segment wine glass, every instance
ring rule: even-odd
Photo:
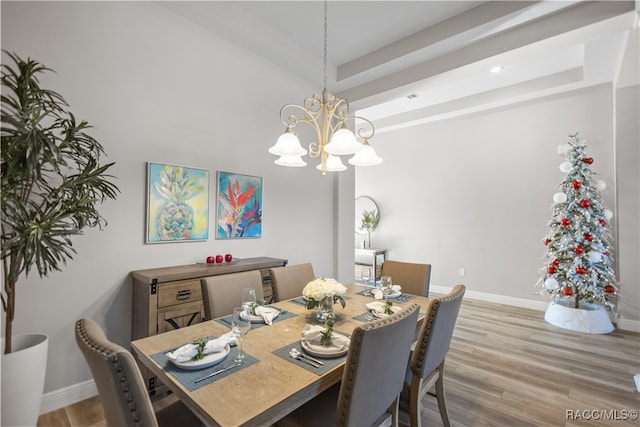
[[[381,279],[381,289],[384,295],[385,299],[388,295],[392,293],[392,280],[391,276],[382,276]]]
[[[242,307],[249,310],[250,313],[251,308],[254,307],[257,300],[256,296],[256,292],[254,288],[243,288],[242,291]]]
[[[371,278],[371,271],[370,267],[362,267],[361,272],[361,280],[364,285],[368,284]]]
[[[235,307],[233,310],[232,321],[231,325],[232,333],[237,337],[239,346],[239,354],[232,360],[237,363],[243,363],[245,356],[243,353],[243,338],[248,332],[251,328],[251,323],[249,314],[249,310],[242,307]]]

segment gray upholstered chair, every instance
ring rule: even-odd
[[[212,276],[201,280],[204,307],[206,320],[208,320],[232,314],[234,307],[239,307],[242,302],[242,288],[254,288],[256,292],[256,298],[259,300],[264,298],[262,283],[262,277],[259,269],[250,271]]]
[[[270,269],[270,273],[277,301],[281,301],[301,296],[302,291],[306,284],[315,279],[312,263],[301,264],[274,268]]]
[[[421,402],[426,393],[436,398],[444,427],[450,427],[445,401],[444,386],[444,361],[449,348],[465,289],[464,285],[457,284],[447,295],[430,299],[426,310],[425,317],[406,372],[405,383],[402,395],[403,407],[407,406],[409,411],[411,427],[421,427]],[[435,393],[430,391],[435,384]]]
[[[100,326],[91,319],[81,319],[76,322],[75,329],[76,341],[86,360],[94,378],[102,405],[105,419],[108,426],[199,426],[203,424],[180,400],[171,404],[155,413],[139,368],[132,354],[124,348],[108,340]]]
[[[411,263],[389,260],[385,260],[382,265],[381,276],[391,276],[393,284],[401,286],[403,292],[416,295],[428,296],[431,268],[431,264]]]
[[[412,304],[393,315],[355,328],[351,339],[341,383],[329,389],[276,423],[277,427],[298,426],[312,427],[317,426],[377,426],[383,424],[397,426],[399,397],[408,360],[419,308],[418,304]]]

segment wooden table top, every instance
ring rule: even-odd
[[[258,359],[258,362],[190,392],[184,385],[161,367],[151,356],[159,352],[171,349],[204,336],[219,336],[229,331],[228,327],[214,320],[133,341],[132,348],[138,360],[146,366],[186,404],[208,426],[247,426],[270,425],[341,380],[345,361],[322,375],[300,367],[271,352],[293,343],[299,344],[301,332],[306,324],[320,324],[315,319],[316,310],[308,310],[303,306],[291,301],[282,301],[272,305],[297,315],[253,330],[244,337],[243,350]],[[335,304],[336,322],[333,329],[350,334],[355,327],[365,323],[352,318],[367,311],[365,304],[374,300],[370,297],[357,294],[366,287],[358,285],[348,285],[346,305],[344,310],[339,304]],[[414,302],[420,304],[422,314],[429,299],[419,296],[405,302],[394,302],[398,307]]]

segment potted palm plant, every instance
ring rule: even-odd
[[[64,98],[54,91],[40,87],[38,75],[52,70],[31,59],[24,60],[13,53],[3,52],[14,64],[2,63],[1,130],[1,254],[3,265],[2,305],[4,313],[4,347],[2,361],[2,425],[35,425],[40,407],[46,364],[47,338],[42,335],[13,336],[12,329],[16,304],[17,282],[22,275],[27,275],[34,267],[41,278],[60,268],[76,254],[71,238],[82,233],[86,227],[102,227],[107,224],[97,208],[100,203],[115,198],[119,190],[106,172],[114,163],[100,165],[100,158],[104,153],[102,146],[86,132],[90,127],[86,121],[77,122]],[[38,373],[42,378],[32,380],[24,376]],[[35,401],[26,394],[35,394]]]

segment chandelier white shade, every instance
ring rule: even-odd
[[[325,172],[337,172],[346,170],[347,168],[342,162],[339,156],[334,156],[336,155],[329,154],[326,159],[325,168]],[[316,166],[316,169],[323,171],[322,167],[323,167],[322,163]]]
[[[373,148],[369,144],[367,140],[365,139],[362,144],[361,148],[357,151],[353,157],[348,160],[348,164],[349,163],[355,166],[370,166],[377,165],[383,162],[383,159],[378,156]]]
[[[353,154],[359,150],[360,146],[357,141],[354,134],[348,128],[341,128],[336,131],[331,139],[331,142],[324,147],[324,149],[327,153],[335,155],[344,155]]]
[[[320,163],[315,167],[323,173],[342,171],[347,169],[339,156],[356,154],[347,162],[356,166],[367,166],[379,164],[383,161],[369,144],[368,140],[373,137],[375,130],[373,123],[364,118],[350,114],[348,100],[339,98],[326,90],[327,38],[327,0],[324,1],[324,88],[321,93],[317,93],[305,99],[303,105],[287,104],[280,111],[281,122],[286,126],[285,132],[279,137],[275,145],[269,148],[269,153],[280,156],[275,162],[278,166],[301,167],[307,165],[301,157],[307,154],[307,150],[303,148],[293,129],[299,124],[307,124],[313,129],[316,140],[308,145],[310,158],[320,157]],[[348,122],[352,122],[357,130],[356,134],[346,127]],[[363,141],[359,143],[358,138]]]
[[[271,147],[268,151],[272,154],[282,156],[297,156],[299,157],[307,154],[307,150],[302,147],[298,138],[294,133],[287,129],[287,131],[280,136],[277,141],[275,145]]]

